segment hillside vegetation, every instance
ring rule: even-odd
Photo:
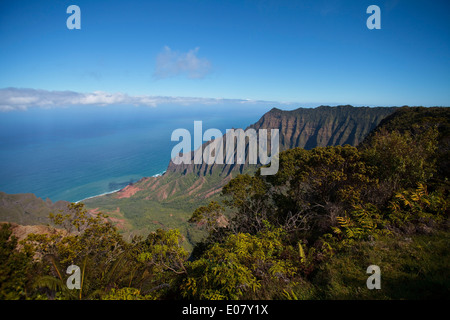
[[[46,224],[50,222],[48,216],[50,212],[62,210],[63,211],[67,209],[68,201],[58,201],[54,203],[49,199],[44,200],[31,193],[21,194],[7,194],[0,191],[0,221],[11,222],[17,223],[23,225],[33,225]]]
[[[449,108],[402,108],[382,122],[360,146],[322,146],[311,149],[295,148],[280,153],[280,169],[276,175],[238,174],[224,186],[219,197],[193,210],[187,222],[202,229],[208,235],[188,253],[183,246],[185,239],[177,229],[160,228],[145,236],[125,241],[115,225],[103,213],[89,214],[82,203],[70,205],[70,213],[49,216],[54,226],[67,231],[47,234],[31,234],[18,245],[9,225],[3,225],[0,231],[1,252],[0,293],[3,299],[313,299],[418,299],[447,298],[449,294],[449,200],[448,177],[440,159],[448,159]],[[71,263],[81,268],[81,289],[67,290],[65,270]],[[381,289],[369,290],[366,285],[368,265],[378,265],[381,270]]]

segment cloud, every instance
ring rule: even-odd
[[[206,59],[197,57],[199,49],[198,47],[185,53],[171,50],[168,46],[165,46],[162,52],[157,55],[156,64],[154,74],[153,74],[156,79],[162,79],[181,75],[186,76],[191,79],[199,79],[205,77],[211,70],[211,63]]]
[[[206,98],[194,97],[179,97],[143,95],[133,96],[123,93],[110,93],[101,91],[97,91],[90,93],[82,93],[70,91],[50,91],[38,89],[24,88],[4,88],[0,90],[0,111],[26,110],[30,108],[38,107],[43,108],[52,108],[87,105],[98,106],[121,105],[129,105],[153,107],[160,105],[207,105],[230,104],[280,104],[275,102],[257,100],[241,99]]]
[[[145,96],[131,96],[121,93],[110,93],[99,91],[88,93],[81,93],[70,91],[51,91],[35,89],[10,88],[0,89],[0,111],[21,110],[25,110],[31,107],[51,108],[56,107],[62,107],[74,105],[100,105],[98,106],[125,104],[137,105],[156,106],[155,101]]]

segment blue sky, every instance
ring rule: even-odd
[[[84,93],[83,101],[103,103],[116,100],[119,93],[123,103],[132,100],[144,104],[145,97],[196,97],[208,99],[246,99],[296,103],[300,105],[345,104],[378,106],[399,105],[450,105],[450,1],[359,0],[255,1],[169,0],[159,1],[73,0],[21,1],[0,1],[0,91],[0,104],[13,106],[20,100],[24,109],[36,101],[45,106],[45,99],[41,96],[51,91]],[[72,3],[81,8],[81,30],[70,30],[66,28],[67,8]],[[366,27],[367,7],[374,4],[381,8],[381,30],[370,30]],[[40,98],[28,98],[37,93]],[[20,89],[27,89],[25,97]]]

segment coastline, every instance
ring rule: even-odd
[[[118,189],[111,191],[106,192],[92,196],[87,197],[82,199],[75,202],[73,203],[78,203],[86,200],[98,197],[110,194],[118,192],[122,190],[128,186],[129,184],[126,187]],[[154,175],[150,177],[158,177],[163,176],[166,172],[166,170],[162,172]],[[147,177],[144,177],[139,180],[139,181],[145,178]]]
[[[111,191],[96,195],[92,196],[79,200],[73,203],[77,203],[76,204],[85,200],[86,200],[102,196],[109,194],[111,194],[119,191],[123,189],[119,189]]]
[[[162,172],[154,175],[151,177],[156,177],[163,176],[166,172],[166,170],[165,170]]]

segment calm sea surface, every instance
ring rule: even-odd
[[[145,176],[152,176],[164,172],[170,159],[171,150],[178,142],[171,141],[171,132],[178,128],[188,129],[193,134],[194,119],[203,121],[203,132],[209,128],[216,128],[224,132],[230,128],[245,128],[259,119],[271,107],[232,105],[234,106],[204,106],[200,107],[184,106],[159,106],[155,108],[127,106],[89,107],[78,107],[47,109],[33,109],[0,113],[0,190],[9,193],[33,193],[44,199],[76,201],[89,197],[117,190]]]

